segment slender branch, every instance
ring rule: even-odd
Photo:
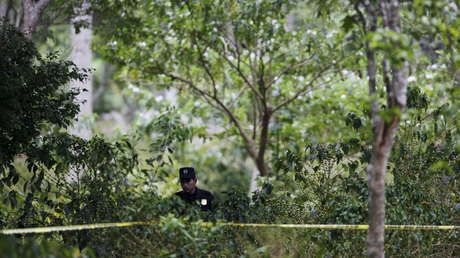
[[[270,65],[269,69],[272,70],[273,59],[274,60],[276,60],[283,57],[288,55],[288,53],[287,52],[283,52],[275,56],[271,56],[268,61],[267,63],[271,64]],[[272,83],[273,83],[277,77],[277,76],[274,76],[272,81],[269,82]],[[278,76],[280,76],[282,74],[281,72]],[[269,84],[268,84],[268,85],[272,86]]]
[[[377,114],[379,110],[379,106],[378,102],[376,98],[377,87],[376,78],[376,68],[375,51],[370,48],[368,40],[365,44],[367,60],[368,85],[369,91],[369,96],[373,98],[371,105],[371,117],[373,121],[372,125],[373,129],[374,135],[377,135],[378,131],[378,124],[381,122]],[[363,26],[366,32],[375,32],[377,28],[377,13],[375,9],[371,4],[366,1],[365,7],[368,15],[369,24],[365,21],[363,17]],[[359,11],[359,8],[356,9]]]
[[[227,21],[223,27],[222,25],[223,30],[220,30],[228,40],[230,43],[230,49],[238,51],[239,46],[238,41],[237,41],[233,32],[233,26],[232,21]]]
[[[321,85],[314,88],[308,88],[317,80],[327,71],[328,71],[328,66],[326,66],[315,75],[301,90],[297,91],[295,95],[287,99],[283,102],[276,106],[273,110],[273,112],[277,111],[278,110],[284,106],[292,102],[296,99],[303,94],[307,93],[309,91],[318,89],[330,83],[333,80],[328,81]]]
[[[187,85],[193,90],[197,92],[205,101],[213,107],[217,109],[220,109],[209,99],[215,99],[212,95],[205,91],[201,89],[197,86],[191,81],[187,79],[181,77],[177,75],[170,73],[163,72],[162,74],[174,80],[178,80]]]
[[[237,40],[234,36],[232,30],[230,33],[227,31],[219,29],[224,35],[226,39],[230,41],[230,44],[234,44],[234,47],[231,47],[229,51],[225,46],[225,51],[220,51],[219,49],[215,49],[212,47],[214,43],[205,42],[207,46],[211,46],[211,49],[215,51],[218,55],[225,59],[225,60],[232,68],[236,70],[239,75],[245,82],[253,91],[257,92],[255,88],[247,77],[242,71],[241,68],[241,64],[244,64],[250,67],[252,66],[241,59],[242,54],[240,50],[240,45]],[[235,65],[232,61],[228,59],[226,55],[224,55],[228,52],[233,53],[237,53],[232,56],[235,56],[237,60],[237,64]],[[231,33],[232,35],[229,34]]]
[[[275,82],[278,79],[284,74],[293,69],[295,69],[305,64],[312,59],[315,55],[316,54],[314,54],[309,57],[295,64],[293,64],[289,66],[283,70],[273,77],[273,79],[268,83],[267,84],[267,89],[271,87]]]
[[[256,144],[246,133],[243,128],[240,122],[232,112],[218,99],[213,99],[218,103],[219,107],[220,105],[233,123],[234,123],[241,135],[246,144],[245,144],[249,154],[256,160],[257,157]]]
[[[259,62],[258,77],[258,84],[261,92],[264,97],[266,97],[265,94],[266,89],[265,86],[264,77],[265,71],[265,67],[264,63],[262,59],[263,54],[262,52],[259,58]]]
[[[199,93],[201,94],[199,95],[207,96],[212,98],[212,96],[207,92],[203,90],[198,87],[191,81],[187,79],[181,77],[177,75],[171,73],[163,72],[162,74],[171,78],[172,79],[180,81],[184,83]]]
[[[246,144],[245,145],[247,149],[249,154],[255,159],[257,156],[257,152],[255,148],[255,142],[247,135],[242,126],[240,122],[227,106],[218,98],[211,95],[207,92],[199,88],[191,81],[174,74],[165,72],[161,74],[164,74],[172,79],[180,81],[184,83],[204,97],[208,97],[214,101],[227,115],[231,121],[237,128],[239,132]],[[216,107],[209,102],[212,106]]]
[[[275,112],[277,111],[281,108],[289,104],[295,100],[302,95],[303,95],[307,93],[312,92],[316,90],[327,88],[327,86],[329,86],[334,82],[339,81],[337,80],[328,80],[330,81],[324,82],[324,83],[312,88],[308,88],[305,90],[297,92],[294,96],[286,100],[280,104],[276,106],[273,110],[273,112]]]
[[[240,45],[236,38],[234,38],[235,42],[236,45],[234,49],[230,49],[231,54],[232,53],[236,53],[233,55],[235,56],[237,60],[237,64],[236,65],[237,71],[240,71],[241,69],[241,64],[243,64],[249,67],[251,66],[243,60],[241,58],[242,54],[241,49],[241,43]],[[233,40],[229,38],[228,38],[231,42]]]
[[[249,88],[247,87],[243,87],[238,93],[236,96],[236,99],[239,99],[244,92]],[[238,101],[232,101],[234,102],[230,103],[229,108],[232,108],[234,104]]]
[[[35,7],[39,13],[40,12],[43,11],[44,7],[45,9],[47,5],[48,7],[48,4],[53,0],[41,0],[37,2],[38,1],[28,0],[24,0],[27,1],[35,3]]]
[[[213,89],[213,94],[216,98],[217,96],[217,87],[216,82],[213,75],[210,70],[208,65],[204,57],[204,52],[205,51],[206,51],[206,46],[203,52],[198,43],[196,41],[194,37],[193,38],[193,42],[198,51],[199,55],[199,59],[201,64],[204,69],[206,74],[207,74],[211,81]]]
[[[256,85],[257,83],[257,71],[255,67],[257,67],[257,49],[250,54],[249,55],[249,67],[251,75],[252,83],[253,81]],[[261,93],[260,94],[259,98],[262,99],[264,98],[261,92],[257,91],[257,92]],[[251,58],[251,54],[254,54],[254,58]],[[256,88],[256,86],[253,87]]]
[[[257,110],[257,101],[254,101],[253,104],[252,112],[253,118],[253,130],[252,139],[254,139],[255,140],[257,136],[257,119],[258,115]]]
[[[382,63],[382,70],[383,81],[386,89],[387,95],[387,106],[389,107],[393,107],[395,103],[393,103],[392,98],[393,93],[394,95],[392,84],[390,78],[389,63],[387,58],[383,58]]]
[[[237,47],[235,48],[230,48],[229,50],[225,49],[224,53],[228,52],[232,54],[233,54],[234,58],[235,56],[237,60],[237,66],[239,70],[242,63],[243,64],[249,67],[250,65],[250,64],[241,59],[242,54],[243,55],[241,51],[241,47],[239,43],[237,43]],[[218,52],[218,50],[214,50],[217,52]],[[230,40],[229,38],[228,40]]]
[[[237,66],[222,53],[220,51],[216,51],[221,57],[225,59],[228,64],[234,69],[236,70],[238,74],[245,82],[251,89],[259,98],[263,98],[263,96],[261,94],[254,86],[249,80],[245,74],[241,71],[240,67]]]

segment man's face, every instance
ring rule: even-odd
[[[181,179],[181,185],[183,190],[188,193],[193,193],[195,191],[195,187],[197,180],[195,179]]]

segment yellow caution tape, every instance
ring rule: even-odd
[[[294,228],[317,229],[331,229],[354,230],[366,230],[370,227],[367,225],[358,225],[336,224],[262,224],[240,223],[201,223],[205,226],[220,225],[226,226],[249,227],[266,227],[289,228]],[[456,230],[460,229],[460,226],[446,225],[447,226],[433,225],[384,225],[385,229],[390,230]]]
[[[111,228],[126,227],[144,225],[155,225],[159,223],[156,221],[139,221],[135,222],[127,222],[107,223],[89,224],[79,225],[59,226],[43,227],[29,228],[7,229],[0,230],[0,234],[8,235],[13,234],[51,233],[49,232],[67,231],[86,230],[102,228]],[[253,227],[262,227],[285,228],[323,229],[359,230],[367,230],[369,226],[367,225],[348,225],[344,224],[340,225],[322,224],[266,224],[244,223],[220,222],[213,223],[211,222],[202,222],[201,225],[206,227],[215,226]],[[385,225],[385,230],[460,230],[460,226],[450,225]]]
[[[137,222],[124,222],[108,223],[86,224],[80,225],[58,226],[42,227],[30,228],[26,228],[8,229],[0,230],[0,234],[10,235],[11,234],[21,234],[42,233],[46,233],[62,231],[69,231],[86,230],[102,228],[108,228],[127,227],[141,225],[150,225],[157,224],[157,222],[149,221],[141,221]]]

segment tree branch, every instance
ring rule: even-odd
[[[231,121],[237,128],[245,143],[246,148],[251,156],[256,160],[257,156],[257,152],[254,146],[256,145],[254,141],[247,135],[242,126],[240,122],[227,106],[219,99],[213,96],[199,88],[191,81],[174,74],[170,73],[163,72],[162,74],[171,78],[172,79],[180,81],[184,83],[197,92],[207,100],[212,106],[217,107],[209,101],[206,97],[212,99],[227,115]]]
[[[247,87],[243,87],[238,93],[236,96],[236,99],[239,99],[244,92],[249,88]],[[232,108],[233,106],[236,102],[237,101],[232,101],[234,102],[230,103],[229,108]]]
[[[258,127],[257,123],[258,113],[257,114],[258,106],[258,101],[256,100],[252,103],[253,107],[252,109],[253,121],[253,130],[252,139],[254,139],[255,140],[257,136],[257,127]]]
[[[222,108],[237,128],[246,144],[245,143],[246,149],[247,149],[250,156],[254,158],[255,161],[257,159],[257,155],[256,144],[246,133],[241,125],[241,124],[234,114],[218,99],[214,99],[217,103],[218,105],[222,107]]]
[[[232,68],[236,70],[238,74],[244,81],[248,86],[259,98],[263,98],[263,97],[259,91],[255,88],[246,76],[241,70],[239,66],[237,66],[222,53],[219,51],[214,50],[221,56],[221,57],[225,59],[225,60]]]
[[[382,63],[382,75],[384,84],[386,89],[387,95],[387,106],[389,107],[393,107],[394,105],[393,100],[392,102],[393,89],[392,84],[390,78],[389,63],[387,58],[383,58]]]
[[[198,51],[199,55],[199,59],[201,64],[204,69],[206,74],[207,74],[211,81],[213,89],[213,94],[216,98],[217,96],[217,87],[216,82],[213,75],[210,70],[204,57],[204,53],[197,42],[196,41],[194,37],[193,38],[193,42]]]
[[[268,83],[267,84],[267,89],[271,87],[272,87],[273,83],[274,84],[276,80],[282,77],[282,75],[293,69],[297,68],[305,64],[315,56],[315,54],[314,54],[309,57],[295,64],[293,64],[283,70],[273,77],[273,79]]]
[[[174,80],[178,80],[187,85],[193,90],[197,92],[198,92],[199,95],[204,98],[206,102],[207,102],[212,106],[216,108],[218,108],[208,99],[215,99],[209,93],[201,89],[197,86],[191,81],[174,74],[170,73],[162,72],[162,74]]]
[[[300,96],[310,91],[318,89],[324,87],[324,86],[329,84],[332,80],[326,82],[319,86],[312,88],[308,88],[317,80],[327,71],[328,71],[328,66],[327,66],[321,70],[304,86],[301,90],[297,91],[295,95],[289,98],[275,107],[272,112],[274,112],[278,110],[284,106],[292,102]]]
[[[268,173],[266,164],[264,162],[264,157],[269,137],[269,126],[271,117],[273,113],[273,112],[268,106],[264,111],[262,115],[261,124],[261,132],[259,140],[259,149],[257,159],[259,170],[262,176],[264,176]]]
[[[187,79],[186,79],[174,74],[165,72],[162,72],[162,74],[171,78],[172,79],[180,81],[186,84],[194,90],[198,92],[202,95],[211,97],[211,95],[205,91],[199,88],[191,81]]]
[[[31,38],[31,35],[36,29],[38,22],[43,11],[48,5],[52,0],[41,0],[37,1],[33,0],[23,0],[22,2],[23,6],[24,14],[21,30],[26,36],[26,37]]]
[[[52,0],[41,0],[37,1],[31,0],[24,0],[26,1],[33,2],[35,5],[35,7],[39,13],[40,12],[44,10],[43,9],[47,7],[48,5]]]
[[[372,124],[374,135],[377,135],[378,131],[378,124],[381,122],[377,114],[379,110],[379,105],[376,96],[377,87],[376,80],[376,68],[375,51],[370,48],[368,40],[365,43],[367,62],[368,83],[369,95],[371,98],[371,112],[370,116],[373,121]],[[377,28],[377,13],[374,7],[369,3],[365,2],[364,6],[365,6],[367,13],[368,20],[368,24],[362,15],[363,28],[365,29],[366,33],[371,32],[375,32]],[[355,8],[359,11],[358,7]]]

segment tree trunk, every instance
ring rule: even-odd
[[[251,196],[251,194],[259,190],[259,188],[257,184],[257,179],[260,175],[259,168],[258,170],[255,166],[252,170],[251,174],[250,185],[249,192],[249,196]]]
[[[393,61],[386,52],[382,64],[382,76],[387,95],[387,109],[385,110],[392,118],[384,120],[378,113],[379,109],[378,105],[375,100],[372,104],[372,110],[373,132],[374,136],[373,143],[373,151],[370,163],[367,168],[368,176],[369,200],[369,227],[367,239],[368,257],[384,257],[385,183],[384,181],[388,160],[390,156],[395,134],[400,121],[401,114],[405,109],[406,105],[407,77],[407,61]],[[382,0],[380,3],[380,13],[383,23],[386,28],[400,34],[400,27],[399,4],[398,0]],[[367,43],[368,74],[369,80],[369,94],[375,97],[376,93],[376,67],[374,50],[370,49]],[[375,18],[377,13],[376,9],[367,2],[366,9],[368,13],[368,27],[369,31],[375,31],[376,22]],[[391,111],[396,109],[399,113]],[[395,47],[401,47],[396,44]]]
[[[41,15],[43,11],[49,4],[53,0],[38,0],[40,1],[32,0],[23,0],[22,4],[23,10],[23,15],[22,20],[20,23],[20,28],[23,33],[30,39],[32,38],[32,34],[36,29]]]
[[[4,1],[2,0],[2,2],[0,2],[0,19],[2,19],[2,20],[9,17],[7,17],[7,16],[10,4],[10,1]]]
[[[370,163],[367,168],[368,176],[369,200],[369,226],[367,242],[368,242],[368,257],[384,257],[384,230],[385,208],[385,182],[384,180],[388,161],[391,151],[394,136],[400,119],[395,119],[392,123],[388,124],[379,118],[377,124],[378,128],[378,132],[374,137],[373,152]]]
[[[77,9],[75,13],[80,14],[71,22],[75,23],[82,22],[87,22],[88,27],[83,28],[82,27],[78,34],[73,26],[71,29],[72,47],[71,59],[78,67],[85,68],[90,68],[92,59],[91,43],[92,33],[91,27],[92,19],[91,15],[86,14],[91,4],[85,1],[81,8]],[[73,88],[78,88],[82,91],[77,98],[77,100],[80,105],[80,112],[78,116],[78,121],[71,130],[72,134],[77,135],[85,139],[89,139],[91,136],[91,129],[81,121],[83,121],[85,117],[92,115],[92,81],[90,75],[87,80],[83,82],[77,81],[72,81],[70,85]]]
[[[263,112],[261,120],[261,131],[259,140],[259,144],[258,156],[257,156],[255,161],[258,169],[261,176],[268,176],[269,172],[268,166],[266,164],[265,159],[266,151],[269,140],[269,134],[270,122],[272,114],[272,112],[270,108],[266,107]]]

